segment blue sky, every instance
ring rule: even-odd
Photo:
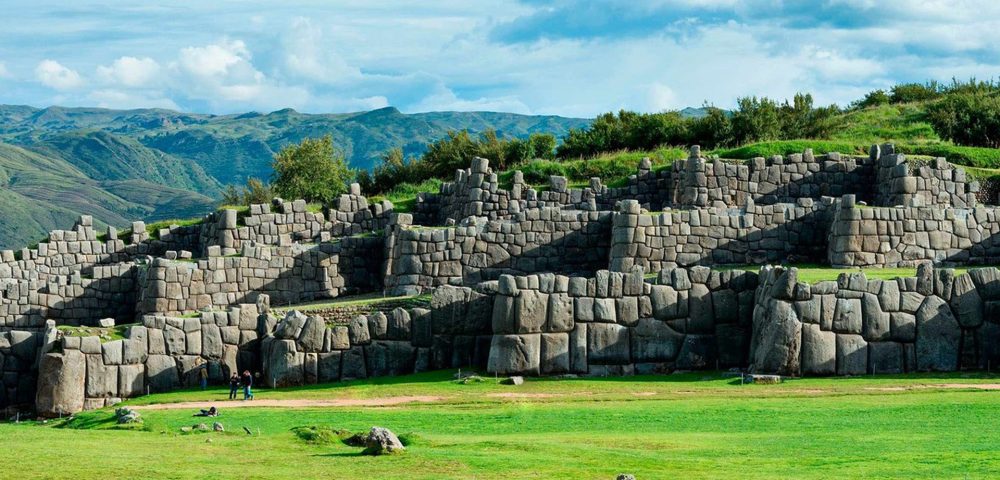
[[[739,95],[760,95],[784,99],[799,91],[811,91],[820,103],[848,104],[868,91],[907,81],[998,78],[1000,69],[1000,2],[989,0],[901,0],[883,3],[870,0],[779,1],[775,0],[579,1],[564,0],[308,1],[196,1],[147,2],[4,0],[0,29],[0,104],[99,106],[114,108],[161,107],[208,113],[267,111],[288,107],[307,112],[359,111],[391,105],[407,112],[442,110],[484,110],[586,117],[621,108],[656,111],[709,104],[731,107]]]

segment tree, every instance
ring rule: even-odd
[[[287,146],[274,156],[272,186],[276,194],[289,199],[304,199],[308,201],[328,203],[341,194],[347,191],[347,183],[352,177],[352,172],[348,167],[342,153],[335,150],[330,135],[320,138],[303,140],[300,144]]]
[[[885,90],[878,89],[870,92],[861,100],[854,102],[853,107],[856,108],[866,108],[890,104],[891,100],[889,94],[885,92]]]
[[[718,147],[732,145],[732,126],[729,113],[716,107],[705,105],[706,114],[702,117],[691,119],[688,130],[688,140],[683,144],[692,145],[699,145],[707,149],[713,149]]]
[[[531,152],[530,157],[546,159],[550,160],[555,158],[555,150],[557,143],[556,137],[554,135],[546,133],[532,133],[529,137],[528,142]]]
[[[734,144],[741,145],[759,141],[774,140],[781,137],[781,120],[777,103],[773,100],[765,97],[742,97],[737,100],[738,108],[733,114],[731,120]]]
[[[1000,95],[979,93],[956,93],[947,95],[942,99],[929,105],[927,109],[929,121],[937,134],[944,139],[952,141],[959,145],[1000,148]]]

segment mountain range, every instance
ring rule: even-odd
[[[432,142],[445,136],[449,130],[467,130],[474,134],[493,128],[502,136],[525,137],[538,131],[561,135],[589,124],[588,119],[489,112],[437,112],[405,114],[392,107],[363,112],[338,114],[307,114],[288,109],[267,113],[254,112],[226,115],[185,113],[161,109],[112,110],[106,109],[0,105],[0,248],[17,248],[36,242],[52,229],[69,227],[79,214],[92,214],[97,224],[124,226],[136,218],[148,221],[196,217],[214,209],[224,186],[244,183],[248,177],[270,178],[272,156],[283,147],[309,137],[331,135],[353,168],[371,169],[383,151],[400,146],[406,156],[419,155]]]

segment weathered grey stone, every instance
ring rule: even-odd
[[[573,309],[574,301],[567,293],[554,293],[549,295],[548,316],[546,331],[551,332],[568,332],[572,330],[574,326],[574,313]]]
[[[371,339],[369,330],[368,321],[365,316],[360,315],[352,318],[348,326],[348,330],[351,344],[356,345],[364,345],[369,343]],[[366,377],[358,377],[362,379]]]
[[[839,333],[845,333],[860,334],[862,331],[862,307],[860,299],[842,298],[838,298],[836,304],[833,322],[833,330]]]
[[[322,317],[314,316],[310,316],[305,321],[300,330],[297,342],[299,350],[306,353],[315,353],[323,350],[324,338],[327,330],[325,322]]]
[[[494,373],[504,375],[518,374],[527,375],[536,375],[540,372],[541,343],[540,334],[530,334],[526,335],[493,335],[488,364],[488,370]]]
[[[180,384],[177,366],[175,360],[171,357],[167,355],[149,355],[145,363],[146,379],[147,384],[152,392],[165,392],[177,388]]]
[[[631,354],[635,362],[667,362],[674,361],[679,353],[683,341],[684,335],[672,329],[666,322],[652,318],[641,318],[634,329],[632,329],[630,337],[631,341]]]
[[[868,365],[869,373],[876,374],[894,374],[905,373],[903,350],[902,344],[891,342],[872,342],[868,344],[869,361]]]
[[[754,334],[752,357],[753,370],[757,372],[784,375],[790,375],[797,374],[800,370],[800,357],[802,332],[802,326],[789,302],[778,300],[771,300],[767,309],[758,307],[754,314],[753,330]]]
[[[569,350],[570,338],[569,334],[565,333],[547,333],[541,335],[540,366],[540,373],[547,374],[557,374],[570,372],[570,354]]]
[[[118,396],[122,398],[129,398],[140,395],[145,393],[145,369],[143,365],[129,364],[131,365],[123,365],[118,368]]]
[[[901,342],[913,342],[916,338],[916,320],[914,315],[902,312],[894,312],[890,314],[890,339]]]
[[[35,404],[36,411],[40,416],[53,417],[72,414],[82,411],[84,406],[86,374],[86,362],[84,354],[78,350],[67,350],[62,353],[49,353],[42,356],[40,362]]]
[[[569,348],[570,352],[570,367],[573,373],[588,373],[587,343],[587,329],[588,325],[584,323],[577,323],[570,335],[570,343]]]
[[[541,293],[535,290],[526,289],[520,291],[515,303],[517,333],[539,333],[543,331],[547,320],[548,294]]]
[[[916,313],[916,352],[917,368],[921,371],[955,371],[959,364],[959,346],[961,339],[961,333],[959,325],[947,303],[935,296],[928,296]]]
[[[673,287],[662,285],[652,285],[650,296],[653,308],[653,314],[657,319],[664,320],[678,318],[678,297],[677,292]]]
[[[376,426],[371,428],[370,432],[365,438],[365,452],[372,455],[381,455],[399,453],[405,450],[405,448],[396,435],[388,429]]]
[[[702,369],[713,368],[717,365],[716,358],[717,347],[714,335],[686,335],[682,344],[681,349],[678,355],[677,366],[680,369]]]
[[[867,344],[861,335],[849,334],[836,334],[836,348],[837,352],[836,367],[838,375],[864,375],[867,371],[867,363],[868,359]]]
[[[836,333],[821,330],[819,324],[804,324],[802,328],[801,365],[802,373],[806,375],[832,375],[836,373]]]
[[[302,385],[304,381],[304,354],[297,351],[296,342],[292,340],[275,339],[270,343],[269,350],[264,356],[266,360],[264,367],[265,382],[274,387],[281,387]]]
[[[395,376],[413,373],[416,356],[416,350],[409,341],[374,341],[369,345],[364,347],[368,375],[373,377],[388,376]]]
[[[596,298],[594,301],[594,322],[606,322],[613,323],[617,321],[616,314],[615,300],[610,298]]]
[[[960,325],[965,328],[977,328],[983,323],[984,304],[970,275],[967,273],[962,275],[955,277],[952,289],[952,294],[950,302],[953,311]]]
[[[367,373],[363,347],[356,346],[342,352],[341,359],[341,380],[360,379],[367,378]]]
[[[588,326],[588,359],[590,364],[623,364],[630,363],[630,352],[629,329],[621,325],[605,323],[593,323]]]
[[[882,311],[877,296],[870,293],[865,293],[862,299],[863,335],[867,341],[878,341],[888,339],[890,335],[890,314]]]
[[[86,365],[87,369],[86,380],[86,397],[104,397],[104,398],[116,396],[118,391],[118,367],[115,365],[106,365],[103,361],[101,355],[86,355]]]

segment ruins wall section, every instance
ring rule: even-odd
[[[473,217],[456,227],[430,228],[409,225],[411,218],[401,214],[387,236],[386,287],[390,294],[416,293],[441,285],[469,285],[498,278],[503,273],[527,273],[543,271],[596,271],[607,264],[611,218],[610,212],[561,210],[547,207],[519,213],[509,220],[488,220]]]
[[[952,269],[934,269],[923,265],[914,277],[889,280],[867,279],[863,272],[841,274],[838,280],[809,285],[797,281],[797,269],[764,267],[753,317],[752,367],[755,371],[788,375],[851,375],[957,371],[961,369],[984,369],[1000,360],[1000,273],[996,268],[974,269],[957,277]]]
[[[885,207],[863,208],[853,204],[851,197],[845,197],[833,210],[833,221],[830,231],[828,261],[833,266],[885,266],[911,266],[927,262],[948,265],[987,265],[1000,263],[1000,218],[997,207],[978,207],[971,209],[928,207]]]
[[[539,375],[562,374],[616,375],[638,373],[667,373],[677,369],[712,369],[746,365],[757,273],[741,271],[712,271],[704,266],[687,269],[661,270],[657,284],[645,283],[641,270],[630,273],[600,271],[592,278],[545,274],[513,277],[505,275],[500,278],[492,316],[493,337],[488,366],[490,372],[507,375]]]
[[[752,264],[819,261],[826,257],[826,241],[828,234],[829,214],[834,199],[824,198],[817,202],[804,197],[796,204],[749,205],[745,208],[718,208],[714,207],[684,210],[666,210],[662,212],[643,212],[635,201],[625,201],[614,215],[609,268],[616,271],[628,271],[637,266],[650,273],[678,266],[729,264]]]

